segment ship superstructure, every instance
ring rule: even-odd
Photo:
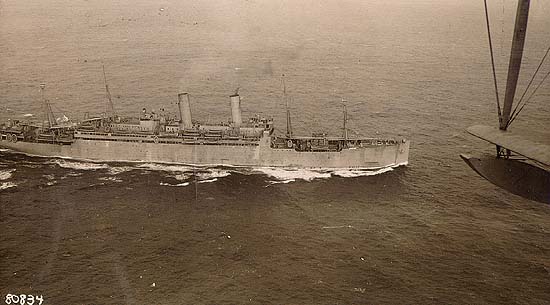
[[[229,97],[231,112],[231,121],[217,124],[202,123],[192,119],[190,97],[189,93],[179,93],[177,101],[179,118],[172,118],[162,110],[158,113],[148,112],[144,108],[138,117],[122,117],[115,114],[107,83],[105,83],[107,98],[107,110],[102,116],[88,117],[77,123],[57,122],[54,117],[49,102],[43,98],[44,118],[42,123],[34,124],[13,120],[0,126],[0,146],[32,155],[60,157],[102,161],[131,161],[164,162],[203,165],[223,165],[260,167],[369,169],[408,164],[409,140],[349,137],[347,130],[347,112],[344,105],[344,132],[342,136],[336,137],[321,133],[314,133],[310,136],[293,135],[285,89],[284,97],[287,105],[287,130],[285,135],[279,136],[274,135],[273,119],[257,115],[246,120],[242,120],[241,99],[237,91]]]

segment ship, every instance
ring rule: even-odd
[[[134,117],[119,116],[115,113],[108,85],[105,77],[106,108],[102,115],[88,116],[77,122],[56,119],[49,101],[43,97],[45,84],[41,84],[43,116],[38,122],[11,119],[0,125],[0,147],[33,156],[56,157],[102,162],[150,162],[213,166],[262,167],[322,169],[357,169],[366,170],[400,166],[408,163],[410,141],[405,139],[362,138],[350,136],[348,130],[346,104],[343,105],[343,135],[331,136],[326,133],[313,133],[308,136],[295,135],[292,130],[291,117],[285,88],[282,95],[286,105],[287,130],[285,134],[276,135],[272,118],[256,115],[243,121],[241,109],[241,98],[237,91],[229,96],[231,120],[216,124],[194,120],[191,111],[190,93],[178,93],[177,98],[177,116],[169,116],[162,110],[156,113],[143,108],[140,114]]]

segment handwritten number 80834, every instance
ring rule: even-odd
[[[38,296],[21,294],[20,295],[14,294],[7,294],[5,297],[5,303],[9,305],[12,304],[17,305],[15,304],[22,305],[32,305],[36,304],[38,305],[42,305],[42,304],[44,300],[42,295]]]

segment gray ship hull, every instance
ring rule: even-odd
[[[403,165],[408,164],[409,146],[410,142],[406,140],[392,144],[374,145],[352,148],[345,148],[340,151],[312,152],[303,152],[292,149],[277,149],[270,146],[271,136],[264,136],[258,142],[239,145],[211,145],[207,143],[162,143],[113,141],[106,139],[86,139],[78,138],[68,145],[0,140],[0,147],[36,156],[57,157],[80,159],[104,162],[123,162],[127,161],[176,163],[202,165],[222,165],[256,167],[313,168],[364,169],[371,169]]]

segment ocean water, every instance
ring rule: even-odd
[[[273,116],[279,131],[285,128],[285,113],[281,98],[281,75],[285,73],[296,134],[322,131],[339,135],[342,131],[342,98],[348,100],[351,129],[364,136],[408,137],[412,141],[409,165],[375,172],[319,172],[299,170],[199,167],[144,163],[94,163],[63,159],[36,158],[0,150],[0,298],[10,294],[43,295],[46,304],[496,304],[546,304],[550,302],[550,207],[509,194],[480,178],[460,160],[459,153],[490,154],[495,148],[464,133],[467,126],[480,123],[497,125],[493,88],[482,1],[379,1],[268,1],[246,0],[214,1],[1,0],[0,9],[0,119],[40,117],[40,83],[46,83],[45,97],[52,101],[54,113],[77,119],[104,111],[103,64],[118,113],[134,116],[144,107],[175,112],[177,92],[191,93],[193,117],[214,123],[230,118],[229,97],[239,87],[245,117],[256,113]],[[519,95],[550,44],[550,3],[532,1]],[[499,86],[504,89],[516,3],[510,0],[489,1]],[[546,83],[511,128],[527,132],[548,141],[550,85]]]

